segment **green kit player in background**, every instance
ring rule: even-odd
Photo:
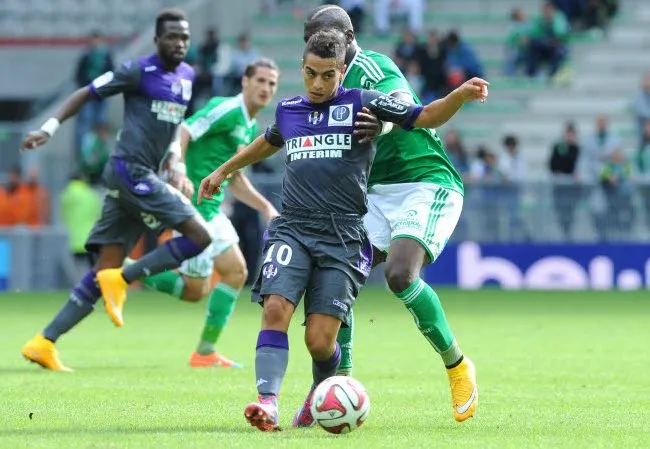
[[[175,168],[172,172],[183,172],[183,163],[192,186],[184,190],[207,223],[213,240],[211,245],[200,255],[183,263],[178,272],[169,271],[147,278],[143,282],[149,287],[187,301],[198,301],[209,294],[206,319],[197,350],[191,355],[190,365],[194,367],[242,367],[216,352],[215,345],[233,311],[235,303],[247,277],[247,269],[244,257],[238,245],[239,238],[231,222],[221,210],[221,204],[224,199],[224,189],[211,200],[203,200],[199,206],[196,196],[201,180],[230,158],[241,148],[249,144],[258,134],[255,115],[270,103],[278,87],[279,70],[276,64],[268,59],[259,59],[248,66],[242,79],[242,92],[235,97],[213,97],[205,106],[184,122],[181,128],[181,149],[185,161],[171,161]],[[278,214],[273,205],[258,192],[243,173],[237,172],[227,182],[235,198],[260,212],[267,222]],[[212,270],[218,271],[220,279],[210,294]]]
[[[364,221],[371,242],[375,248],[375,263],[385,262],[385,276],[390,289],[412,314],[418,329],[440,355],[446,368],[450,383],[454,416],[457,421],[463,421],[474,414],[479,399],[474,365],[462,352],[451,330],[437,294],[419,276],[423,266],[435,262],[451,236],[461,214],[464,189],[461,178],[446,155],[441,141],[434,130],[419,129],[408,132],[397,128],[387,133],[386,125],[376,140],[377,151],[368,182],[368,211]],[[347,39],[346,68],[342,87],[373,89],[411,103],[421,103],[401,72],[388,56],[359,48],[349,16],[343,9],[334,5],[323,5],[312,11],[304,25],[304,42],[320,30],[335,29],[345,34]],[[340,331],[338,340],[342,350],[342,359],[339,369],[341,374],[349,374],[351,368],[352,326]],[[298,425],[310,425],[312,420],[306,415],[303,420],[297,418]]]

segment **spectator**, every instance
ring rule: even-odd
[[[633,106],[638,125],[638,145],[642,146],[644,128],[645,124],[650,118],[650,72],[646,72],[642,79],[641,90],[637,95],[634,101]]]
[[[563,138],[553,146],[549,163],[549,168],[553,177],[553,203],[564,238],[572,241],[573,235],[574,214],[581,195],[581,188],[577,181],[578,177],[577,166],[580,155],[580,149],[574,124],[570,122],[565,125]]]
[[[605,31],[610,20],[615,14],[618,8],[618,0],[586,0],[582,16],[583,27],[587,30],[598,29]]]
[[[30,193],[27,188],[22,179],[22,169],[17,166],[12,169],[9,173],[6,188],[7,214],[6,222],[8,226],[22,225],[26,225],[29,217],[29,210],[26,206],[30,200]]]
[[[636,167],[638,175],[638,187],[641,199],[645,209],[647,227],[650,228],[650,120],[648,120],[644,123],[642,140],[636,155]]]
[[[484,146],[479,146],[477,153],[477,157],[470,167],[470,180],[476,182],[476,187],[472,187],[473,194],[471,202],[477,207],[473,208],[480,211],[480,215],[483,220],[481,228],[480,238],[486,241],[499,241],[502,234],[501,231],[501,199],[504,179],[501,173],[496,155]]]
[[[415,92],[420,96],[424,88],[424,78],[421,73],[421,68],[418,59],[413,60],[409,61],[405,69],[404,74],[407,80]]]
[[[519,68],[525,64],[530,41],[530,24],[525,13],[522,8],[517,7],[512,10],[510,18],[511,22],[510,30],[507,37],[506,44],[506,59],[505,74],[512,77],[516,75]]]
[[[580,157],[581,165],[580,170],[587,181],[592,181],[600,178],[603,168],[603,164],[610,160],[611,153],[616,149],[620,147],[621,140],[617,134],[611,130],[608,117],[602,114],[597,116],[596,121],[595,132],[592,137],[588,139],[583,149],[584,157]]]
[[[50,217],[50,200],[48,191],[40,182],[38,168],[34,166],[29,169],[25,186],[26,196],[28,199],[27,203],[23,206],[26,210],[26,224],[33,227],[45,225],[49,223]]]
[[[444,135],[444,144],[446,152],[457,171],[465,178],[467,177],[469,170],[469,165],[467,153],[462,142],[458,131],[454,129],[448,129]]]
[[[604,192],[606,205],[605,213],[595,217],[597,221],[596,228],[601,241],[609,240],[613,237],[620,237],[629,234],[633,224],[635,216],[633,201],[633,194],[631,180],[631,165],[621,149],[616,148],[610,155],[603,167],[600,177],[600,184]]]
[[[198,49],[196,69],[197,73],[196,80],[194,84],[194,88],[193,97],[218,95],[218,86],[214,86],[213,73],[213,67],[217,64],[218,60],[220,41],[219,35],[217,29],[213,27],[206,29],[204,39]]]
[[[85,136],[82,144],[80,162],[80,169],[82,173],[89,181],[91,185],[96,186],[101,185],[101,178],[105,164],[108,160],[111,151],[112,143],[110,137],[110,130],[107,124],[103,123],[98,123],[95,127],[94,131],[89,133]]]
[[[445,54],[444,49],[439,40],[438,33],[434,30],[430,30],[427,35],[427,41],[426,46],[422,46],[419,55],[420,65],[424,81],[424,86],[422,96],[423,103],[427,104],[434,100],[443,97],[447,92],[446,86],[447,75],[445,69]]]
[[[381,35],[388,35],[390,32],[390,19],[391,15],[396,16],[407,16],[408,20],[408,28],[416,34],[422,31],[423,24],[424,0],[375,0],[374,5],[375,28],[377,33]]]
[[[583,21],[583,17],[585,12],[586,3],[590,0],[553,0],[552,2],[557,9],[567,18],[572,27],[577,27],[578,24]]]
[[[470,45],[462,40],[456,30],[452,30],[447,37],[446,42],[446,70],[448,74],[448,82],[450,88],[454,88],[461,84],[465,81],[474,77],[483,77],[483,68],[476,53]]]
[[[11,212],[9,208],[9,201],[7,192],[4,187],[0,185],[0,227],[3,227],[11,225],[10,220],[10,216]]]
[[[564,14],[556,9],[553,3],[546,1],[543,6],[542,15],[537,17],[532,24],[530,45],[528,53],[527,64],[527,74],[532,77],[537,75],[542,64],[548,64],[549,77],[552,77],[558,70],[566,58],[568,50],[569,24]]]
[[[228,76],[229,84],[229,91],[227,95],[234,94],[240,90],[241,86],[241,79],[247,66],[260,57],[259,51],[256,49],[251,47],[251,38],[246,32],[239,35],[237,42],[237,47],[232,51],[231,60],[230,72]]]
[[[75,75],[75,80],[78,87],[86,86],[103,73],[113,70],[113,63],[112,56],[108,48],[104,43],[100,32],[95,32],[90,35],[87,48],[80,57],[77,63]],[[75,148],[77,152],[80,149],[82,140],[85,134],[93,129],[96,124],[105,121],[106,102],[102,99],[94,99],[85,104],[77,116],[75,136]]]
[[[356,35],[359,35],[363,33],[363,24],[365,16],[365,10],[366,4],[365,0],[340,0],[339,4],[348,14],[351,20],[353,29],[354,29]]]
[[[503,140],[503,146],[505,151],[501,156],[499,160],[499,170],[504,181],[504,185],[501,197],[505,205],[509,218],[509,235],[516,239],[525,240],[529,240],[530,237],[521,215],[521,195],[522,189],[526,176],[526,162],[524,156],[520,153],[518,139],[513,135],[506,135]]]
[[[76,271],[85,273],[91,265],[89,256],[85,248],[85,242],[95,222],[99,218],[101,211],[101,200],[98,194],[88,185],[80,174],[74,174],[70,179],[68,183],[61,193],[60,200],[60,209],[62,221],[67,230],[69,250],[73,257]]]
[[[404,28],[401,39],[398,43],[395,52],[395,62],[402,72],[406,72],[406,68],[410,62],[415,60],[419,57],[422,47],[417,41],[417,36],[408,28]]]

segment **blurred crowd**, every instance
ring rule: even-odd
[[[576,212],[583,207],[590,217],[598,241],[625,239],[639,220],[644,220],[646,228],[650,229],[650,72],[642,77],[640,90],[631,103],[637,120],[638,138],[630,144],[613,129],[607,114],[597,114],[592,129],[578,130],[573,122],[565,123],[558,139],[549,150],[547,160],[548,175],[552,181],[551,188],[552,204],[563,239],[570,241],[575,239]],[[463,142],[462,133],[452,128],[445,131],[443,137],[448,155],[463,177],[467,190],[466,198],[467,206],[478,212],[482,219],[481,238],[490,241],[509,240],[531,241],[533,234],[522,217],[525,190],[530,187],[526,175],[527,162],[525,156],[531,153],[521,149],[518,135],[504,135],[499,152],[480,145],[472,153]],[[468,223],[460,223],[459,227],[460,239]]]
[[[593,130],[577,130],[575,123],[565,123],[548,155],[548,174],[553,180],[551,197],[562,238],[570,240],[575,237],[576,210],[588,209],[597,238],[605,240],[625,235],[642,215],[634,205],[643,204],[646,224],[650,228],[650,73],[643,78],[640,91],[632,103],[638,126],[638,136],[632,148],[612,130],[606,115],[595,117]],[[338,4],[349,12],[358,34],[387,35],[402,26],[392,56],[424,103],[445,95],[468,78],[485,75],[484,62],[460,29],[440,30],[423,28],[424,0],[339,0]],[[527,173],[526,148],[520,148],[521,135],[504,135],[498,152],[484,144],[468,149],[461,129],[449,128],[441,132],[448,154],[467,184],[467,205],[482,218],[481,237],[487,240],[529,240],[535,234],[525,216]],[[511,28],[504,36],[503,72],[506,76],[555,77],[570,56],[571,35],[585,32],[605,33],[618,8],[618,0],[555,0],[540,2],[539,12],[530,19],[521,7],[510,12]],[[112,129],[106,117],[106,102],[97,100],[85,106],[77,118],[74,144],[77,166],[58,204],[64,223],[77,234],[86,235],[98,213],[102,193],[101,174],[114,144],[117,129]],[[262,55],[255,47],[248,32],[241,33],[232,44],[223,40],[217,28],[208,28],[194,40],[187,59],[197,72],[189,115],[210,97],[233,95],[240,91],[240,80],[246,65]],[[24,174],[16,168],[0,191],[0,225],[42,226],[50,221],[50,200],[35,171]],[[73,77],[78,86],[84,86],[100,74],[115,67],[111,50],[100,33],[93,33],[79,57]],[[242,245],[258,240],[262,230],[250,225],[257,222],[255,212],[238,203],[231,203],[229,213],[242,238]],[[289,8],[298,19],[305,14],[302,0],[264,0],[263,13],[271,16],[281,9]],[[255,174],[273,174],[277,167],[262,162],[251,167]],[[469,229],[466,217],[461,220],[456,237],[462,239]],[[72,252],[83,251],[82,239],[71,243]],[[244,253],[256,261],[255,247]],[[156,245],[156,236],[149,236],[147,246]],[[366,23],[371,7],[373,23]],[[82,215],[88,219],[75,219]]]

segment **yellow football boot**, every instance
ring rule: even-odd
[[[39,333],[27,342],[23,347],[21,353],[26,359],[41,366],[46,369],[57,371],[72,372],[73,370],[63,365],[59,359],[59,355],[54,343],[44,338],[42,334]]]
[[[121,268],[98,270],[96,277],[104,300],[105,308],[111,320],[118,328],[124,326],[123,315],[123,307],[127,297],[128,283],[123,279]]]
[[[478,402],[478,392],[475,367],[472,361],[468,358],[464,357],[462,362],[458,366],[448,369],[447,372],[450,384],[454,417],[456,421],[461,422],[473,416],[476,410]]]

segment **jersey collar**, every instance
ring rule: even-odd
[[[243,93],[239,93],[236,97],[239,99],[241,106],[242,113],[246,122],[247,125],[250,126],[252,121],[250,117],[244,100]]]
[[[356,60],[359,54],[362,51],[360,47],[357,46],[354,57],[352,59],[346,68],[346,70],[342,79],[341,84],[343,84],[352,66]]]

